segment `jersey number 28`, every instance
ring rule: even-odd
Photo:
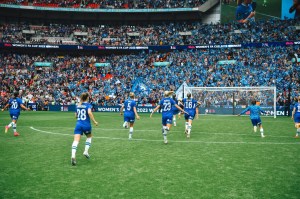
[[[77,120],[86,120],[86,110],[84,109],[77,109]]]

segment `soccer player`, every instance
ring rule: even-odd
[[[11,123],[6,126],[5,127],[5,133],[7,133],[10,127],[13,127],[14,136],[18,136],[20,135],[17,131],[17,121],[19,117],[21,109],[21,108],[25,110],[30,110],[30,109],[25,107],[22,101],[19,97],[19,92],[14,92],[13,96],[5,106],[2,110],[3,111],[7,108],[9,107],[10,116],[12,120]]]
[[[263,137],[264,139],[264,132],[260,115],[261,112],[266,114],[268,114],[259,107],[261,106],[256,105],[256,100],[254,100],[250,103],[253,105],[249,106],[239,114],[237,115],[239,116],[247,112],[248,111],[250,111],[250,118],[254,128],[254,132],[257,132],[257,126],[259,126],[262,139]]]
[[[173,115],[172,106],[174,106],[181,111],[185,112],[181,107],[176,104],[174,100],[170,97],[172,95],[173,91],[165,91],[164,93],[164,97],[160,102],[159,104],[153,111],[150,115],[150,119],[152,117],[153,113],[154,113],[160,108],[161,108],[162,114],[162,132],[164,139],[164,143],[167,144],[168,142],[167,138],[167,134],[170,129],[172,125],[172,121]]]
[[[88,104],[89,98],[89,94],[87,93],[82,93],[80,97],[80,101],[76,108],[76,111],[75,116],[77,120],[76,126],[74,130],[74,140],[72,144],[72,148],[71,163],[74,167],[76,164],[76,155],[77,147],[79,143],[80,139],[83,134],[84,133],[87,137],[85,145],[85,150],[83,154],[88,160],[90,157],[88,151],[91,145],[92,137],[92,129],[90,120],[92,120],[95,125],[98,126],[98,122],[94,119],[94,117],[92,113],[92,106],[89,102]]]
[[[185,131],[187,138],[191,138],[190,137],[192,126],[192,122],[196,115],[197,120],[199,116],[198,109],[199,105],[201,104],[194,99],[192,99],[191,93],[187,93],[187,98],[185,98],[183,100],[184,109],[187,113],[189,113],[184,115],[186,121],[185,124]]]
[[[120,110],[120,116],[121,114],[122,116],[124,107],[125,107],[124,118],[124,122],[123,127],[128,128],[128,123],[130,124],[129,135],[129,139],[132,139],[133,129],[134,124],[135,120],[135,116],[139,121],[140,118],[137,112],[136,107],[136,103],[134,100],[134,96],[135,96],[133,92],[130,92],[129,97],[131,98],[127,100],[126,99]]]
[[[295,10],[295,13],[294,18],[296,19],[300,18],[300,0],[293,0],[293,5],[290,7],[289,12],[289,13],[293,13]]]
[[[297,99],[298,102],[296,103],[295,104],[293,108],[292,115],[292,119],[294,119],[295,124],[295,128],[297,129],[296,133],[295,138],[299,138],[300,128],[300,95]]]
[[[236,13],[236,20],[241,23],[245,23],[249,21],[250,20],[254,20],[255,13],[252,8],[251,4],[251,0],[243,0],[243,2],[239,5],[237,6]]]
[[[178,118],[180,118],[179,113],[180,115],[180,113],[179,109],[175,106],[172,106],[173,116],[173,123],[175,127],[176,125],[176,116],[178,113]],[[177,100],[176,95],[174,92],[172,97],[175,103],[176,104],[180,106],[182,108],[181,106],[182,104],[180,100]]]

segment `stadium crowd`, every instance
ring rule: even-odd
[[[153,0],[141,0],[137,1],[133,0],[63,0],[65,1],[57,0],[0,0],[0,3],[18,5],[28,6],[51,7],[61,7],[78,8],[99,9],[97,8],[104,9],[146,9],[169,8],[188,8],[199,7],[208,0],[159,0],[161,1]]]
[[[235,22],[224,24],[202,24],[201,22],[189,23],[171,23],[144,25],[123,25],[101,24],[92,26],[80,25],[63,25],[65,24],[35,25],[22,23],[16,24],[0,23],[0,42],[43,44],[67,44],[118,46],[137,46],[160,45],[190,45],[227,44],[233,44],[282,41],[295,41],[300,39],[300,34],[296,27],[299,22],[296,18],[292,20],[280,20],[258,21],[253,23],[243,24]]]
[[[150,104],[155,105],[161,97],[165,90],[176,90],[185,82],[190,86],[220,87],[225,86],[231,87],[252,86],[277,86],[277,103],[282,106],[287,99],[289,87],[292,91],[291,97],[298,96],[300,68],[297,63],[292,63],[289,55],[300,51],[298,45],[290,47],[274,47],[239,49],[221,49],[178,51],[163,53],[156,52],[127,55],[92,56],[73,56],[13,54],[1,53],[0,58],[0,100],[2,105],[7,101],[9,93],[15,90],[21,90],[25,101],[34,101],[39,103],[62,104],[74,104],[78,95],[82,92],[89,92],[95,105],[117,105],[127,98],[130,91],[135,91],[139,104],[143,105]],[[215,105],[224,105],[232,103],[231,99],[208,94],[206,101]],[[53,62],[53,67],[35,67],[33,62]],[[219,64],[220,60],[236,60],[235,64]],[[154,62],[169,62],[169,66],[154,66]],[[140,82],[144,85],[144,89],[135,89],[134,85]],[[100,67],[95,67],[95,63],[110,63]]]

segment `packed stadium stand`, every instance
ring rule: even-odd
[[[28,6],[51,7],[59,7],[80,8],[97,9],[95,8],[113,9],[118,8],[125,9],[140,8],[138,9],[161,8],[173,8],[194,7],[198,7],[207,1],[205,0],[164,0],[160,1],[154,0],[141,0],[137,1],[131,0],[89,0],[85,1],[79,0],[70,0],[66,1],[56,0],[33,0],[35,1],[29,0],[1,0],[0,3],[7,4],[19,5]]]
[[[277,86],[277,104],[282,106],[286,104],[288,98],[298,96],[300,70],[295,55],[300,54],[298,45],[290,45],[299,40],[298,19],[282,20],[275,19],[242,24],[235,22],[224,24],[204,24],[200,21],[166,21],[149,23],[149,21],[142,23],[105,23],[101,21],[93,25],[87,24],[75,24],[68,20],[64,23],[41,23],[31,19],[17,18],[16,19],[0,21],[0,41],[2,50],[0,54],[0,103],[2,107],[7,101],[10,93],[16,90],[22,90],[24,99],[33,99],[41,104],[45,102],[52,104],[74,104],[78,95],[83,92],[89,92],[93,98],[93,102],[98,105],[107,106],[119,105],[123,100],[127,98],[130,91],[134,91],[138,99],[138,103],[143,105],[148,104],[155,105],[161,97],[165,90],[176,90],[185,82],[190,86],[212,87]],[[0,3],[27,6],[89,8],[163,8],[198,7],[207,1],[202,0],[176,1],[112,1],[108,0],[90,1],[21,1],[7,0]],[[107,50],[109,46],[143,46],[146,48],[133,51]],[[46,47],[37,46],[28,50],[26,44],[50,44],[49,48],[59,48],[50,50],[40,49]],[[227,99],[216,99],[213,95],[211,101],[217,104],[228,104]],[[85,50],[86,46],[93,46],[104,51]],[[232,47],[213,47],[200,45],[226,45],[232,45]],[[51,63],[46,67],[34,63]],[[136,84],[143,84],[143,89],[137,89]],[[232,60],[233,62],[220,64],[223,60]],[[152,50],[150,46],[156,46],[158,50]],[[272,45],[272,42],[279,42],[280,45]],[[64,44],[65,50],[58,49]],[[67,50],[68,46],[77,49]]]
[[[299,51],[299,48],[274,47],[269,48],[237,49],[230,51],[223,49],[192,51],[178,51],[166,53],[144,53],[128,55],[88,56],[73,56],[66,55],[62,56],[52,55],[33,55],[12,53],[8,54],[1,54],[1,95],[2,101],[6,101],[7,93],[20,89],[24,91],[24,96],[32,95],[38,100],[48,100],[52,103],[59,104],[73,104],[76,96],[83,92],[90,92],[93,97],[95,102],[104,105],[118,105],[125,99],[135,83],[141,80],[147,87],[144,91],[135,90],[141,104],[156,104],[161,97],[164,90],[175,90],[184,82],[191,86],[210,86],[214,87],[221,86],[237,87],[246,86],[276,86],[278,89],[278,102],[286,100],[288,88],[291,85],[294,97],[298,95],[299,79],[300,69],[287,60],[289,51]],[[218,65],[218,60],[226,59],[231,55],[237,62],[233,64]],[[34,66],[34,62],[53,62],[53,67],[45,68]],[[169,62],[170,66],[164,67],[154,66],[154,62],[160,61]],[[109,65],[102,67],[94,67],[96,62],[109,63]]]
[[[296,30],[296,26],[299,20],[270,20],[268,21],[260,21],[250,24],[242,25],[236,22],[225,24],[212,24],[206,25],[199,22],[188,23],[184,22],[170,23],[148,25],[120,25],[100,24],[96,26],[90,26],[75,24],[50,24],[48,25],[23,23],[15,24],[0,23],[0,42],[25,43],[54,44],[70,44],[93,45],[120,46],[137,46],[160,45],[178,45],[201,44],[233,44],[248,43],[298,40],[300,37],[300,33]]]

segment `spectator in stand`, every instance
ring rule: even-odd
[[[10,43],[56,44],[75,45],[79,44],[83,45],[118,46],[137,46],[160,45],[190,45],[222,44],[233,44],[280,41],[290,41],[299,40],[300,34],[295,27],[298,23],[296,19],[292,20],[279,20],[259,21],[248,24],[244,24],[242,29],[240,23],[236,22],[222,25],[218,24],[202,24],[199,22],[189,23],[167,23],[148,25],[138,25],[134,26],[122,25],[113,25],[89,26],[54,24],[48,26],[21,24],[4,24],[0,23],[0,41]],[[33,32],[28,38],[23,34],[22,30],[29,30]],[[82,33],[86,33],[90,36],[75,36],[77,32]],[[233,32],[236,30],[240,30],[242,34]],[[190,33],[184,36],[180,32]],[[133,32],[136,36],[130,36]]]

